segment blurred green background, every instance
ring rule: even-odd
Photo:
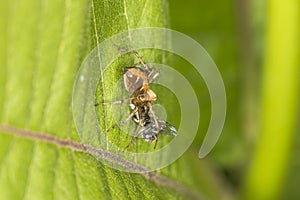
[[[0,125],[0,199],[120,199],[124,198],[141,199],[191,199],[193,191],[209,199],[300,199],[300,156],[299,90],[300,64],[299,60],[300,34],[300,0],[281,1],[277,0],[262,1],[258,0],[212,1],[196,0],[184,1],[134,0],[114,1],[107,0],[75,1],[47,0],[10,1],[0,0]],[[5,125],[42,134],[46,133],[54,137],[80,142],[72,117],[72,88],[76,73],[86,54],[100,42],[119,31],[148,26],[168,27],[188,35],[198,41],[208,52],[220,70],[225,84],[227,96],[227,116],[223,132],[216,146],[206,158],[199,160],[197,155],[210,119],[210,98],[204,82],[184,60],[177,58],[171,61],[172,65],[186,76],[197,93],[201,112],[201,120],[198,135],[190,149],[178,161],[158,172],[171,180],[169,185],[142,175],[119,172],[108,167],[92,156],[66,148],[59,148],[55,145],[32,139],[27,140],[4,129]],[[173,186],[179,183],[185,186],[178,192]],[[114,70],[111,77],[115,77],[120,70]]]
[[[300,193],[297,188],[300,183],[300,173],[299,96],[299,35],[300,24],[299,11],[299,1],[289,1],[285,3],[277,1],[244,0],[240,1],[213,1],[170,1],[171,28],[182,32],[194,38],[207,50],[217,65],[223,77],[226,89],[228,104],[226,121],[223,133],[208,159],[215,164],[228,184],[238,193],[241,199],[300,199]],[[207,122],[210,112],[209,95],[203,91],[203,87],[198,86],[201,115],[201,125],[200,136],[207,127]],[[196,86],[197,80],[192,79]],[[189,74],[193,78],[193,73]]]

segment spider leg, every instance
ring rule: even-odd
[[[154,144],[154,149],[156,149],[156,147],[158,142],[158,135],[157,135],[157,138],[156,137],[155,144]],[[159,134],[159,133],[158,133]]]
[[[148,73],[148,74],[153,73],[153,69],[151,68],[143,61],[142,56],[140,56],[138,52],[135,50],[130,50],[127,48],[122,48],[116,45],[116,44],[112,44],[119,50],[117,51],[124,52],[129,52],[135,55],[139,61],[140,65],[141,63],[145,69]],[[153,81],[155,78],[157,77],[153,78]]]
[[[129,50],[129,49],[125,47],[121,47],[116,44],[112,43],[114,44],[112,45],[116,47],[118,51],[123,52],[128,52]]]
[[[141,126],[137,126],[136,131],[135,129],[135,134],[132,136],[130,141],[124,149],[123,151],[127,150],[128,148],[135,140],[139,135],[140,134],[142,133],[140,132],[139,131],[139,130]]]
[[[121,103],[130,101],[135,98],[132,97],[130,98],[124,99],[116,101],[109,102],[97,103],[96,102],[95,106],[98,106],[102,104],[102,105],[117,104],[121,104]]]
[[[113,126],[106,130],[106,132],[109,132],[117,126],[120,126],[127,123],[134,115],[138,110],[138,107],[136,107],[132,113],[123,121],[121,121],[113,125]]]
[[[158,132],[159,132],[160,127],[159,126],[156,115],[155,114],[152,108],[152,107],[151,103],[148,103],[149,110],[151,114],[153,119]]]
[[[151,103],[148,104],[149,110],[150,112],[154,121],[157,131],[157,137],[155,141],[154,149],[156,148],[158,140],[158,137],[160,132],[160,128],[158,123],[157,118],[152,108],[152,107]]]
[[[152,76],[152,78],[150,78],[149,82],[151,83],[152,82],[159,76],[159,72],[156,72],[153,76],[151,75],[156,71],[154,69],[149,67],[143,60],[141,56],[139,55],[137,51],[133,50],[131,52],[137,57],[139,61],[144,67],[148,74],[148,77],[151,77]]]
[[[142,64],[145,69],[145,70],[149,72],[150,71],[150,67],[144,62],[142,58],[138,53],[137,51],[133,50],[129,51],[134,54],[138,59],[141,64]]]
[[[159,76],[159,72],[157,72],[150,78],[149,83],[151,83]],[[151,75],[152,75],[152,74],[151,73]]]

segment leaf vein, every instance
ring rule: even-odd
[[[107,174],[107,173],[104,168],[100,165],[97,166],[99,173],[99,175],[102,177],[100,177],[102,181],[108,183],[103,185],[105,186],[104,190],[105,194],[107,194],[107,199],[112,199],[112,196],[109,190],[108,189],[107,185],[109,185],[108,182],[106,174]]]
[[[51,101],[51,99],[50,101],[52,95],[55,94],[54,87],[53,89],[54,85],[55,77],[57,76],[56,74],[58,70],[57,70],[59,65],[58,62],[59,64],[58,56],[56,59],[56,63],[55,68],[52,74],[51,73],[50,86],[49,93],[47,93],[47,97],[48,96],[46,101],[45,106],[43,110],[42,119],[41,118],[42,130],[45,126],[47,117],[46,117],[47,112],[49,109],[49,105]],[[65,31],[66,23],[67,19],[65,14],[63,21],[63,29],[60,37],[61,37],[58,49],[59,55],[62,55],[64,43],[63,36]],[[67,11],[67,8],[65,8],[66,9]],[[66,15],[66,11],[65,12]]]
[[[57,181],[57,175],[56,177],[58,162],[59,157],[59,153],[60,152],[56,151],[56,154],[54,162],[53,173],[54,180],[53,181],[52,191],[53,195],[53,199],[58,199],[60,198],[56,198],[55,185],[56,179]]]
[[[127,29],[130,30],[130,24],[127,11],[126,0],[123,0],[124,12],[125,17],[127,25]],[[129,33],[128,36],[130,41],[132,41],[132,37],[130,32],[127,33]]]
[[[3,158],[1,159],[0,168],[0,174],[1,176],[1,172],[3,168],[4,164],[8,158],[9,156],[9,152],[11,152],[10,149],[12,148],[14,141],[15,143],[15,138],[16,137],[12,138],[7,148],[6,147],[6,151]]]
[[[145,4],[144,5],[143,9],[141,13],[141,17],[139,19],[139,23],[138,21],[137,26],[140,26],[142,20],[146,12],[146,8],[148,4],[149,0],[146,0]],[[157,16],[159,16],[158,14]]]
[[[32,176],[30,175],[32,170],[33,160],[35,155],[36,149],[37,148],[35,143],[34,142],[33,147],[32,154],[30,155],[31,157],[30,163],[27,170],[28,171],[27,176],[27,178],[25,186],[23,196],[23,198],[24,200],[28,192],[28,189],[30,185],[30,178],[28,178]]]
[[[77,178],[76,173],[75,164],[74,157],[71,151],[70,153],[70,157],[72,161],[73,165],[72,163],[72,172],[74,173],[72,173],[74,177],[76,189],[77,191],[77,195],[75,196],[78,196],[78,199],[81,200],[81,196],[80,192]]]
[[[122,158],[117,155],[100,148],[96,148],[89,145],[84,144],[75,142],[70,140],[66,140],[55,137],[55,136],[43,133],[36,133],[26,130],[18,129],[14,127],[5,125],[0,125],[0,131],[13,135],[37,141],[41,141],[53,144],[62,148],[66,148],[75,151],[86,153],[91,155],[96,158],[106,160],[110,162],[113,162],[126,168],[129,170],[133,170],[138,172],[147,179],[152,181],[159,185],[175,190],[187,196],[191,197],[195,199],[203,199],[199,194],[187,188],[183,185],[179,183],[175,182],[167,177],[161,175],[154,172],[149,172],[149,170],[142,166],[135,163],[132,163]]]
[[[95,10],[94,0],[91,1],[93,20],[94,28],[97,45],[100,43],[98,33],[96,17]],[[103,102],[104,98],[104,92],[103,88],[105,88],[105,84],[103,79],[100,76],[100,81],[102,85],[101,90],[101,99]],[[103,116],[103,119],[105,120],[106,118],[106,110],[103,108],[102,110],[104,118]],[[101,62],[101,58],[100,53],[98,48],[97,50],[99,61],[100,64]],[[107,130],[106,124],[105,121],[104,121],[104,130]],[[107,141],[108,141],[108,137],[106,133],[105,135],[105,141]],[[102,68],[100,66],[99,70],[100,69],[101,74],[103,74]],[[106,147],[107,149],[107,143],[105,142]],[[102,142],[99,139],[97,140],[100,142]]]

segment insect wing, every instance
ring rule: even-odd
[[[140,130],[139,134],[141,134],[143,139],[144,140],[148,142],[152,142],[156,140],[158,136],[158,134],[162,134],[168,136],[173,136],[173,137],[177,136],[177,131],[175,127],[169,123],[163,120],[159,119],[157,119],[158,124],[160,129],[159,128],[159,132],[154,122],[152,121],[145,126]]]
[[[177,131],[175,127],[173,125],[166,121],[158,119],[158,123],[160,127],[160,134],[162,134],[168,136],[175,136],[173,137],[177,136]]]

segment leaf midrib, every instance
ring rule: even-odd
[[[79,143],[69,140],[60,139],[52,135],[44,133],[38,133],[26,130],[18,129],[14,127],[5,125],[0,125],[0,131],[6,133],[6,134],[15,136],[28,139],[29,140],[43,142],[53,144],[58,147],[66,148],[74,151],[81,152],[92,155],[94,157],[100,159],[105,159],[111,161],[113,161],[108,159],[113,159],[112,155],[118,157],[118,155],[113,154],[102,149],[97,149],[93,147],[83,144]],[[152,181],[159,185],[161,185],[181,193],[187,196],[192,197],[197,199],[201,199],[198,193],[197,193],[174,181],[169,179],[169,178],[157,173],[153,172],[149,172],[145,167],[138,165],[134,163],[130,163],[133,165],[124,166],[122,167],[127,167],[127,170],[132,170],[132,166],[136,167],[141,170],[140,173],[143,177]],[[106,157],[99,157],[102,155],[106,155]]]

